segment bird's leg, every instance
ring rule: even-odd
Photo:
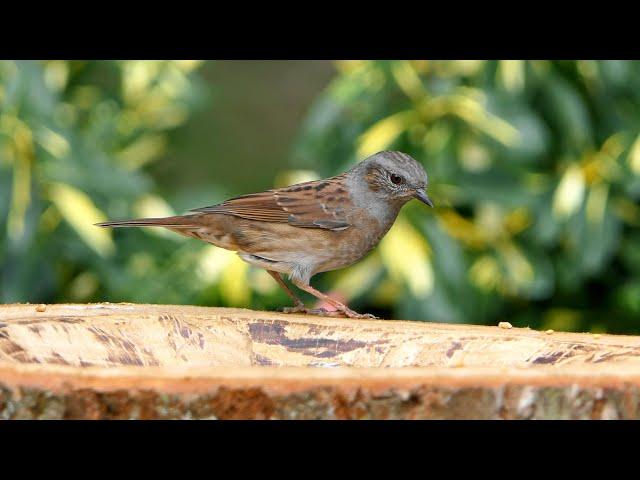
[[[305,308],[304,304],[286,284],[282,278],[279,272],[274,271],[270,270],[266,270],[276,281],[284,290],[288,296],[293,300],[294,306],[292,307],[285,307],[283,310],[284,313],[295,313],[302,312],[306,313],[307,309]]]
[[[299,288],[311,294],[321,300],[325,301],[334,307],[337,311],[350,318],[377,318],[373,315],[369,314],[360,314],[352,310],[346,305],[332,298],[309,285],[299,281],[294,280],[294,284]],[[336,316],[336,312],[332,312],[321,309],[313,309],[315,310],[310,310],[306,313],[312,313],[324,316]]]

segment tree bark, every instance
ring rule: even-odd
[[[258,419],[461,418],[496,419],[551,418],[640,418],[640,337],[543,332],[526,329],[397,321],[355,320],[234,309],[130,304],[92,304],[88,305],[8,305],[0,307],[0,418],[254,418]]]

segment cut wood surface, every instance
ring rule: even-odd
[[[640,337],[548,332],[525,329],[381,320],[356,320],[233,309],[153,305],[113,304],[81,305],[0,305],[0,418],[600,418],[640,418]]]

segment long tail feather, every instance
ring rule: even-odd
[[[197,226],[189,216],[173,216],[175,217],[137,219],[117,221],[109,221],[95,224],[96,226],[103,227],[155,227],[153,226],[169,228],[188,228]]]

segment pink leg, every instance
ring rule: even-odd
[[[297,287],[311,294],[321,300],[325,301],[334,307],[338,311],[350,318],[377,318],[373,315],[369,314],[360,314],[352,310],[347,306],[323,293],[309,285],[298,282],[293,282]],[[336,316],[335,312],[319,311],[310,311],[307,313],[317,313],[326,316]]]

